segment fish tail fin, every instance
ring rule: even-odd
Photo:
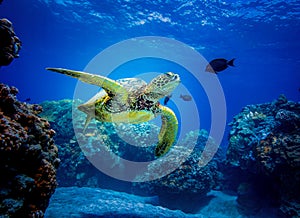
[[[234,60],[237,58],[233,58],[233,59],[227,62],[227,65],[232,66],[236,66],[234,64]]]

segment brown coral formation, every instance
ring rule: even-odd
[[[31,105],[19,102],[16,98],[17,89],[0,83],[0,169],[2,177],[0,183],[1,190],[0,195],[0,213],[1,217],[42,217],[48,205],[49,200],[56,187],[56,169],[59,164],[58,154],[57,149],[52,138],[55,133],[50,127],[49,123],[36,115],[43,110],[39,105]]]
[[[229,144],[227,152],[227,161],[230,165],[234,166],[244,172],[248,175],[252,175],[252,181],[263,183],[269,181],[268,187],[275,194],[278,201],[281,212],[286,216],[291,217],[295,216],[300,217],[300,185],[300,104],[295,102],[288,101],[282,94],[278,99],[272,102],[258,105],[250,105],[244,108],[241,113],[236,116],[231,124],[232,128],[229,137]],[[265,178],[264,182],[260,178]]]
[[[259,145],[256,148],[256,152],[257,158],[261,165],[262,169],[265,173],[270,174],[277,171],[280,171],[282,167],[287,166],[294,168],[300,167],[300,136],[298,132],[291,133],[288,135],[280,132],[270,133],[266,138],[261,140]]]
[[[19,38],[16,35],[13,28],[12,24],[8,19],[4,18],[0,19],[0,66],[6,66],[10,64],[13,60],[14,58],[18,58],[19,56],[19,52],[21,48],[21,42]]]

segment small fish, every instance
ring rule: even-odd
[[[167,105],[168,102],[172,96],[172,94],[168,95],[167,95],[164,100],[164,105]]]
[[[234,66],[234,65],[233,61],[234,63],[235,58],[231,59],[233,60],[227,61],[226,59],[220,58],[219,59],[215,59],[209,62],[209,63],[206,67],[205,71],[207,72],[216,73],[220,72],[224,70],[229,66]]]
[[[30,102],[31,100],[31,98],[27,98],[26,97],[25,102]]]
[[[192,99],[193,98],[189,95],[180,95],[180,99],[181,98],[185,101],[191,101]]]

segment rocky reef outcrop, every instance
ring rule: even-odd
[[[146,124],[136,125],[128,125],[122,124],[115,126],[110,123],[103,123],[92,121],[83,132],[86,115],[80,111],[76,109],[72,112],[72,106],[76,107],[83,101],[65,99],[57,101],[47,101],[40,103],[44,110],[40,115],[49,121],[52,127],[57,133],[55,136],[55,141],[59,149],[59,156],[62,160],[59,168],[57,172],[57,179],[60,186],[71,186],[75,185],[79,186],[100,187],[105,183],[106,176],[91,164],[87,158],[91,158],[98,154],[99,149],[105,149],[119,157],[127,158],[133,160],[150,160],[154,155],[154,146],[146,147],[150,139],[157,138],[159,130],[155,125]],[[115,158],[114,166],[119,167],[119,159]],[[105,157],[101,156],[98,159],[105,162]],[[134,146],[131,144],[137,144],[140,146]],[[77,130],[77,135],[74,134]]]
[[[44,119],[40,118],[38,115],[42,110],[41,106],[19,102],[16,97],[18,90],[14,87],[10,87],[0,83],[0,170],[1,174],[0,187],[0,217],[43,217],[45,211],[48,205],[49,200],[57,185],[56,180],[56,169],[59,165],[58,152],[53,139],[55,131],[50,128],[50,124]]]
[[[222,176],[218,169],[218,165],[221,161],[222,157],[220,150],[214,157],[214,159],[204,166],[199,163],[204,148],[207,142],[212,147],[217,146],[205,130],[189,132],[184,139],[179,141],[177,145],[172,148],[173,154],[167,159],[155,159],[154,154],[155,147],[159,131],[159,127],[153,124],[145,123],[137,125],[123,124],[115,125],[108,123],[93,122],[89,124],[86,130],[82,132],[86,115],[78,110],[74,110],[72,115],[72,104],[78,105],[82,102],[69,100],[62,100],[58,101],[48,101],[41,104],[44,110],[41,116],[49,120],[50,124],[57,132],[55,140],[59,149],[59,155],[62,160],[57,175],[60,186],[73,186],[106,187],[107,178],[86,159],[92,157],[105,163],[106,161],[104,156],[97,156],[98,149],[105,149],[119,157],[133,161],[151,161],[146,172],[136,177],[136,181],[149,181],[144,182],[131,183],[132,189],[136,194],[147,194],[158,195],[160,200],[160,204],[173,209],[180,209],[192,212],[186,203],[188,199],[194,198],[195,202],[196,200],[204,197],[212,188],[218,188]],[[167,175],[157,180],[150,181],[152,177],[156,175],[156,169],[160,168],[159,165],[166,165],[165,161],[172,163],[172,161],[177,162],[179,157],[186,154],[189,157],[174,171]],[[118,167],[122,170],[122,164],[117,157],[114,164],[110,167]],[[188,149],[185,149],[195,142],[195,147],[190,155]],[[173,200],[170,204],[170,199],[179,199],[176,204]],[[182,208],[182,203],[187,205]],[[77,131],[77,139],[74,131]],[[109,187],[114,189],[117,187]]]
[[[86,187],[82,188],[74,187],[66,187],[64,188],[58,188],[51,201],[51,203],[46,213],[46,217],[58,217],[62,218],[75,217],[123,217],[142,218],[162,217],[166,218],[171,217],[182,218],[195,217],[199,217],[199,215],[190,215],[178,210],[171,210],[155,205],[157,205],[157,197],[141,197],[125,193],[96,188],[90,188]],[[64,202],[70,202],[66,205]]]
[[[206,218],[210,217],[237,218],[250,218],[241,214],[240,214],[236,206],[236,196],[229,195],[218,191],[212,191],[208,193],[208,197],[195,203],[192,199],[188,200],[190,204],[200,204],[201,207],[195,214],[185,213],[179,210],[171,210],[165,207],[159,206],[157,196],[143,197],[125,193],[105,189],[85,187],[81,188],[77,187],[66,187],[62,188],[58,188],[51,199],[50,204],[44,217],[49,218],[57,217],[62,218],[76,217],[80,218],[95,217],[114,217],[119,218],[123,217],[138,218],[168,218],[172,217],[177,218]],[[269,210],[264,210],[255,216],[251,216],[251,218],[273,217]],[[177,201],[173,198],[173,202]]]
[[[137,183],[136,185],[151,193],[159,196],[160,202],[163,205],[173,208],[179,208],[188,212],[192,212],[191,204],[185,205],[187,201],[194,199],[194,200],[203,198],[212,188],[217,189],[221,180],[222,176],[218,169],[218,165],[221,161],[221,150],[215,155],[213,159],[203,166],[200,163],[205,146],[209,143],[208,147],[215,147],[217,146],[212,138],[208,136],[208,132],[204,130],[192,131],[187,134],[185,138],[176,145],[172,147],[172,153],[170,154],[170,158],[165,159],[163,158],[153,162],[148,166],[148,170],[142,175],[138,177],[142,180],[147,182]],[[155,180],[151,180],[156,174],[161,172],[157,169],[162,169],[169,164],[176,163],[178,162],[178,158],[182,156],[182,155],[188,157],[181,165],[168,175]],[[195,142],[195,146],[191,154],[188,154],[188,149],[185,149]],[[177,199],[177,204],[171,199]]]
[[[227,163],[243,176],[240,176],[240,184],[237,184],[239,189],[239,196],[238,201],[243,208],[247,210],[252,207],[260,202],[251,197],[261,195],[262,198],[270,197],[272,203],[278,205],[281,213],[288,217],[300,217],[300,123],[300,104],[287,100],[282,94],[278,99],[270,103],[246,106],[234,119],[230,124],[232,128],[229,135],[229,144],[227,152]],[[254,199],[254,201],[249,203],[249,199]],[[256,205],[257,207],[258,210],[260,205]],[[247,181],[244,184],[242,180]]]
[[[157,165],[164,164],[165,159],[158,159],[154,162],[154,151],[159,131],[159,127],[153,124],[145,123],[137,125],[121,124],[116,126],[110,123],[92,122],[83,133],[83,129],[85,118],[85,114],[75,109],[72,117],[72,104],[78,105],[80,102],[69,100],[61,100],[59,101],[48,101],[41,104],[44,110],[41,116],[49,120],[50,124],[57,132],[55,140],[59,148],[59,155],[62,160],[58,173],[58,181],[61,186],[72,186],[74,185],[96,187],[103,187],[103,177],[100,171],[90,164],[86,157],[91,157],[97,153],[97,149],[106,149],[120,157],[133,161],[152,161],[146,173],[135,179],[138,181],[147,181],[152,177]],[[213,188],[218,188],[221,176],[220,172],[217,169],[221,158],[221,154],[217,154],[214,159],[204,166],[199,164],[204,147],[208,142],[212,147],[216,146],[213,140],[205,130],[191,132],[172,149],[174,152],[171,156],[175,162],[181,154],[182,155],[188,152],[185,148],[196,141],[196,145],[193,151],[186,161],[173,172],[162,178],[154,181],[139,183],[135,184],[134,190],[138,192],[140,189],[144,190],[149,194],[159,195],[161,203],[165,202],[166,206],[171,206],[168,203],[168,198],[178,195],[183,199],[184,194],[188,198],[195,197],[197,198],[202,197]],[[117,157],[112,168],[120,164]],[[101,156],[96,158],[105,162],[105,157]],[[172,204],[178,209],[180,205]],[[75,131],[79,131],[76,139]],[[85,152],[85,154],[81,151],[80,146]],[[99,141],[104,143],[99,145]],[[118,166],[121,170],[123,166]]]
[[[98,182],[94,175],[97,175],[97,170],[92,166],[83,153],[80,148],[76,139],[72,122],[72,100],[61,100],[59,101],[45,101],[40,104],[43,108],[43,112],[39,115],[50,122],[51,127],[56,131],[56,135],[54,136],[55,142],[58,148],[61,161],[60,165],[57,171],[57,181],[60,186],[90,186],[92,187],[97,186]],[[81,115],[79,113],[77,119],[81,120],[81,128],[83,128],[84,117]]]
[[[213,139],[209,137],[208,132],[204,130],[192,131],[187,134],[184,139],[172,148],[174,152],[172,153],[170,158],[166,159],[160,159],[157,161],[150,164],[147,171],[141,176],[141,180],[150,182],[140,184],[153,194],[174,193],[182,194],[185,193],[205,194],[210,191],[212,187],[216,187],[218,183],[219,175],[217,170],[220,159],[220,154],[218,153],[206,166],[201,166],[199,162],[206,143],[210,144],[209,146],[215,147],[216,146]],[[180,156],[184,156],[188,157],[179,167],[169,174],[157,180],[151,180],[155,174],[159,173],[156,165],[160,166],[164,165],[164,160],[173,163],[177,163]],[[185,149],[191,144],[196,142],[194,149],[189,155],[189,149]]]
[[[6,18],[5,18],[0,19],[0,67],[9,65],[14,59],[19,57],[19,52],[21,48],[21,42],[19,38],[16,35],[14,31],[12,23],[7,19]]]
[[[152,161],[145,172],[138,176],[136,181],[146,181],[134,183],[133,191],[137,193],[150,194],[158,196],[158,204],[173,209],[179,209],[185,212],[195,213],[203,206],[196,203],[209,201],[207,195],[212,189],[229,190],[235,190],[238,211],[246,216],[254,216],[270,209],[273,215],[292,217],[297,217],[299,212],[299,112],[300,108],[298,103],[288,101],[283,95],[276,100],[270,103],[246,106],[241,113],[236,116],[231,124],[232,128],[229,135],[229,145],[227,151],[225,165],[223,161],[222,151],[220,149],[211,161],[203,167],[200,163],[205,144],[216,146],[213,139],[209,137],[207,132],[203,130],[190,132],[171,149],[170,158],[177,162],[178,156],[189,156],[179,167],[169,174],[156,180],[151,180],[161,165],[166,165],[173,162],[168,159],[168,164],[164,158],[154,159],[153,155],[156,141],[151,142],[152,146],[147,146],[147,141],[157,138],[159,127],[148,123],[137,125],[115,125],[107,123],[92,122],[85,131],[82,131],[84,127],[85,115],[79,111],[74,110],[72,116],[72,104],[78,105],[82,102],[70,100],[53,101],[42,103],[44,110],[41,115],[50,121],[51,126],[58,132],[55,139],[60,149],[60,156],[63,160],[58,173],[59,180],[62,186],[77,186],[103,187],[103,175],[86,159],[97,153],[97,149],[106,149],[115,154],[126,159],[137,161]],[[191,154],[182,155],[189,151],[185,148],[196,141],[196,145]],[[116,158],[114,167],[120,163]],[[105,157],[97,157],[105,162]],[[77,139],[74,134],[78,129]],[[141,146],[131,146],[137,143]],[[81,149],[86,150],[84,155]],[[100,140],[104,144],[99,145]]]

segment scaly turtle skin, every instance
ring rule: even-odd
[[[121,79],[116,81],[99,75],[59,68],[46,68],[49,70],[70,76],[78,79],[86,83],[96,85],[104,89],[98,93],[88,101],[77,108],[87,114],[86,127],[90,121],[94,118],[99,121],[103,122],[124,123],[129,123],[136,124],[148,121],[160,115],[161,115],[162,123],[161,129],[158,138],[159,140],[155,150],[155,154],[158,158],[168,152],[170,148],[175,142],[178,130],[178,121],[173,111],[167,107],[160,105],[158,101],[161,98],[168,95],[177,87],[180,82],[180,78],[179,75],[169,72],[164,74],[161,74],[155,78],[147,85],[145,81],[135,78],[131,78]]]

